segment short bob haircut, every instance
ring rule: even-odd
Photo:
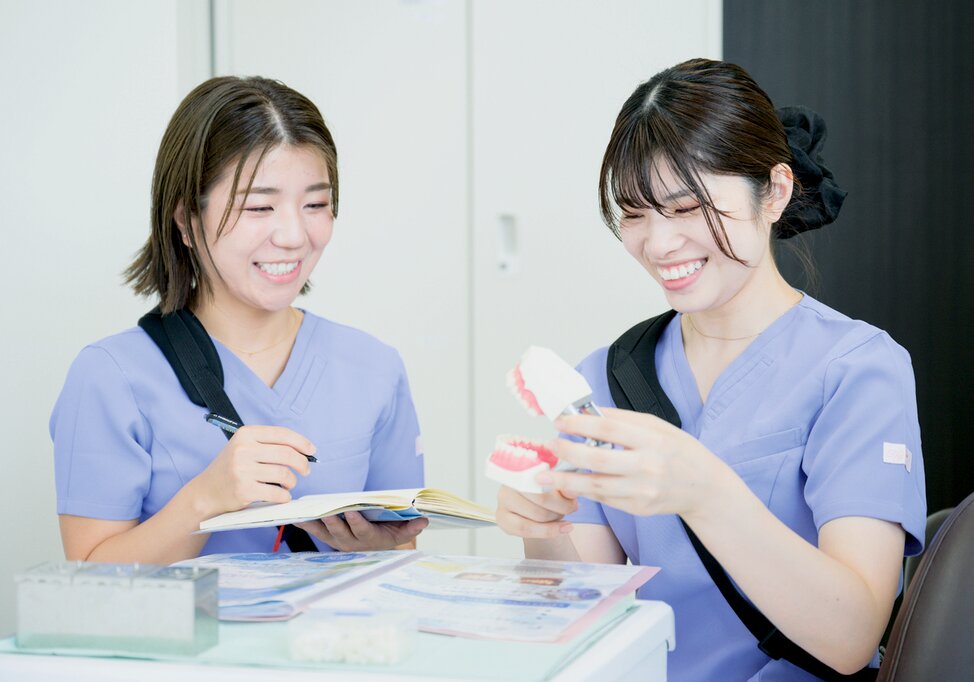
[[[192,225],[192,216],[199,216],[206,206],[209,192],[227,172],[234,172],[229,200],[216,233],[219,238],[227,227],[245,163],[255,153],[258,164],[269,150],[279,145],[305,146],[318,150],[324,158],[331,186],[332,213],[337,216],[339,191],[336,146],[319,110],[309,99],[278,81],[257,77],[215,77],[197,86],[180,104],[169,123],[160,144],[153,176],[151,195],[151,233],[146,243],[124,273],[125,280],[140,296],[158,295],[161,312],[167,314],[184,307],[194,307],[202,296],[211,295],[212,286],[200,261],[200,241],[209,257],[209,245],[192,230],[187,230],[188,248],[184,243],[175,218],[179,209],[184,225]],[[253,183],[253,176],[245,180],[247,192]],[[308,291],[307,283],[301,293]]]
[[[636,89],[623,106],[617,118],[601,167],[599,189],[601,214],[606,225],[619,237],[620,220],[627,210],[652,209],[665,214],[653,187],[654,178],[659,185],[659,164],[668,164],[682,188],[666,188],[670,191],[687,189],[698,201],[716,244],[724,255],[741,262],[733,252],[721,219],[721,211],[714,206],[700,178],[702,173],[742,176],[751,182],[756,200],[766,195],[770,188],[770,170],[779,163],[791,163],[792,157],[784,128],[769,97],[743,69],[731,63],[694,58],[662,71]]]

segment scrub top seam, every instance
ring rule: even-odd
[[[144,448],[148,444],[149,428],[149,422],[134,390],[133,391],[131,380],[127,374],[114,356],[108,349],[98,345],[92,345],[88,348],[96,349],[104,353],[111,361],[118,371],[125,384],[126,388],[139,415],[143,433],[139,434],[143,441],[136,441]]]
[[[392,392],[391,397],[385,408],[387,411],[385,418],[376,423],[372,432],[372,441],[374,441],[376,435],[386,427],[392,420],[395,417],[398,405],[399,395],[405,375],[405,367],[400,354],[395,350],[395,355],[397,362],[397,373]]]
[[[842,353],[830,359],[827,364],[823,373],[822,390],[822,399],[821,403],[823,408],[829,401],[829,397],[825,392],[829,386],[829,375],[835,362],[846,359],[849,355],[863,347],[878,337],[882,336],[883,332],[879,330],[875,330],[875,332],[868,337]]]
[[[701,433],[700,420],[704,413],[705,405],[700,395],[692,369],[686,356],[682,331],[682,313],[674,317],[670,324],[675,326],[675,331],[670,331],[672,338],[664,348],[664,352],[669,353],[671,364],[676,374],[674,383],[682,395],[686,415],[680,414],[683,430],[699,439]],[[657,374],[662,380],[662,374],[657,367]],[[689,396],[687,391],[692,386],[693,390]],[[687,376],[682,376],[685,369]],[[679,415],[680,410],[674,405]],[[692,418],[686,420],[685,415]]]

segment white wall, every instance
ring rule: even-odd
[[[0,516],[5,524],[0,559],[0,635],[13,629],[13,572],[62,555],[55,512],[52,454],[46,423],[68,366],[85,343],[133,325],[146,306],[120,285],[120,273],[147,235],[149,185],[155,153],[168,118],[187,89],[208,74],[208,50],[194,43],[201,4],[124,0],[54,1],[4,0],[0,5],[0,66],[4,75],[0,111],[0,226],[7,255],[1,273],[3,333],[0,338],[3,385],[0,401],[3,441],[0,453]],[[201,68],[194,60],[197,56],[207,57]]]
[[[337,320],[366,329],[399,348],[407,363],[427,445],[428,482],[492,503],[494,488],[479,474],[496,432],[551,436],[548,426],[526,417],[505,390],[502,376],[529,343],[550,345],[572,362],[664,305],[660,296],[599,222],[595,189],[600,156],[619,106],[636,84],[660,68],[692,55],[720,56],[720,1],[442,0],[303,1],[214,0],[216,73],[262,74],[282,79],[317,102],[337,139],[342,177],[341,211],[334,240],[314,277],[316,289],[302,305]],[[9,522],[0,554],[0,636],[13,628],[13,573],[60,555],[47,419],[68,365],[85,343],[132,325],[147,305],[121,286],[120,273],[147,235],[149,182],[156,146],[180,97],[210,73],[209,3],[199,0],[61,0],[0,0],[0,67],[5,75],[0,114],[0,216],[8,257],[2,272],[4,330],[0,346],[5,389],[0,396],[4,447],[0,448],[0,515]],[[496,531],[479,531],[474,540],[461,531],[421,538],[424,550],[515,554],[519,546]],[[502,215],[518,230],[517,268],[500,271],[497,262],[497,226]]]

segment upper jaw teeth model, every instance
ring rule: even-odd
[[[592,400],[592,389],[583,376],[551,350],[531,345],[522,356],[520,361],[507,375],[508,387],[531,414],[547,416],[552,422],[561,415],[574,414],[602,415]],[[537,473],[547,470],[572,470],[571,466],[558,460],[550,450],[542,444],[514,436],[499,436],[486,465],[486,476],[520,492],[539,493],[545,491],[534,479]],[[586,438],[586,444],[603,447],[611,444]]]

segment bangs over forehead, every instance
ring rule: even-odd
[[[700,174],[715,171],[694,145],[692,135],[687,135],[687,130],[677,130],[663,110],[654,106],[655,88],[635,102],[631,99],[621,111],[603,159],[600,180],[600,207],[603,220],[616,236],[620,237],[621,220],[632,210],[653,210],[667,217],[673,217],[672,200],[689,196],[699,205],[719,247],[734,259],[721,218],[722,212],[714,204]]]
[[[247,200],[257,174],[266,155],[272,150],[285,144],[279,141],[271,140],[259,144],[255,143],[251,145],[235,159],[229,161],[210,183],[209,191],[226,176],[232,174],[228,196],[222,217],[216,231],[217,239],[223,234],[229,223],[235,202]],[[205,208],[210,199],[209,192],[200,197],[201,208]],[[244,174],[247,164],[253,162],[248,176],[244,179]],[[243,196],[238,198],[242,177],[244,181]]]
[[[621,108],[603,159],[599,184],[600,207],[603,220],[617,237],[625,212],[651,209],[668,214],[667,198],[684,191],[698,203],[719,251],[739,262],[730,248],[722,219],[729,216],[715,207],[701,178],[705,175],[731,175],[746,178],[752,186],[756,202],[769,188],[771,170],[779,163],[790,163],[791,157],[783,127],[768,96],[743,69],[733,64],[705,59],[690,59],[660,72],[637,87]]]

